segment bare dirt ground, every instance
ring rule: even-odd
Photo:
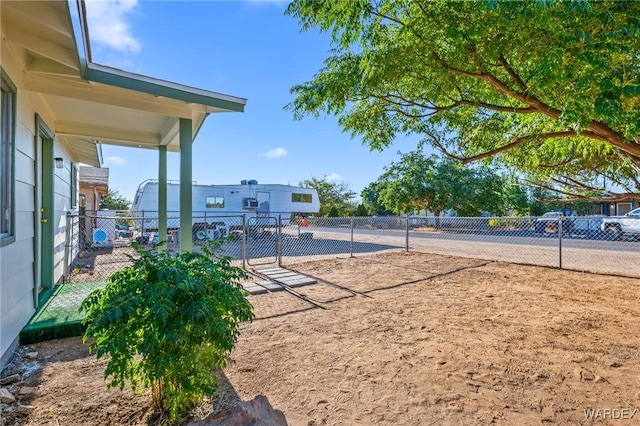
[[[419,253],[389,253],[381,255],[307,262],[288,266],[319,279],[319,283],[295,289],[296,294],[281,292],[250,297],[258,319],[244,326],[233,356],[235,363],[224,372],[230,383],[222,386],[223,396],[197,408],[201,415],[237,399],[250,399],[264,393],[275,408],[284,412],[290,425],[469,425],[476,424],[543,425],[640,424],[640,384],[640,280]],[[88,354],[77,338],[31,345],[41,368],[11,389],[23,404],[33,406],[29,415],[8,418],[6,425],[158,425],[158,420],[150,411],[148,394],[136,395],[129,390],[105,390],[102,375],[105,363]]]

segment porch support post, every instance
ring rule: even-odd
[[[167,241],[167,165],[167,147],[163,145],[159,147],[158,192],[158,226],[159,240],[160,242]],[[166,249],[166,244],[162,249]]]
[[[192,188],[192,120],[188,119],[180,118],[180,245],[182,251],[192,251]]]

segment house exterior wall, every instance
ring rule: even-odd
[[[33,291],[40,276],[36,259],[40,249],[40,239],[37,231],[40,220],[39,206],[41,197],[39,164],[40,148],[35,140],[36,130],[36,113],[51,127],[55,121],[48,108],[36,94],[26,91],[22,79],[22,68],[20,62],[15,59],[3,39],[1,47],[1,67],[17,87],[15,127],[15,196],[14,201],[15,241],[0,248],[0,369],[9,360],[13,350],[16,346],[19,333],[35,312],[37,292]],[[54,142],[54,155],[64,159],[65,168],[55,170],[54,260],[54,278],[57,282],[62,276],[64,268],[64,258],[66,219],[66,212],[71,209],[70,178],[71,157],[69,149]]]
[[[633,198],[627,199],[629,200],[618,202],[605,202],[601,203],[602,214],[609,216],[619,216],[623,215],[629,211],[634,209],[640,207],[640,200]]]
[[[94,225],[96,213],[100,207],[100,199],[101,195],[94,185],[85,185],[80,185],[80,192],[85,193],[84,217],[79,219],[84,222],[81,228],[84,232],[84,234],[77,237],[82,237],[82,241],[74,241],[74,247],[84,247],[84,244],[92,242],[92,232]],[[78,252],[73,254],[77,256]]]
[[[63,158],[63,168],[54,168],[55,177],[54,190],[54,251],[54,279],[56,283],[60,282],[65,272],[65,262],[66,258],[65,253],[68,222],[67,212],[73,213],[77,213],[77,206],[72,206],[71,197],[71,177],[72,169],[71,160],[68,153],[61,144],[57,143],[54,146],[54,156]]]

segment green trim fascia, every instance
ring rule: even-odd
[[[18,97],[18,92],[17,87],[6,71],[0,65],[0,78],[8,87],[12,94],[11,117],[11,140],[12,144],[10,153],[11,159],[11,167],[9,172],[11,177],[10,190],[11,216],[11,221],[9,235],[1,240],[0,247],[3,247],[12,243],[15,242],[16,220],[16,203],[15,184],[16,178],[15,168],[16,136],[17,109]]]
[[[244,105],[245,104],[189,91],[185,89],[181,89],[139,79],[132,76],[116,74],[103,70],[98,69],[95,67],[107,67],[96,64],[89,63],[82,77],[87,80],[122,88],[167,98],[185,101],[185,102],[204,105],[236,112],[244,112]]]
[[[239,97],[237,102],[229,99],[221,99],[213,94],[209,95],[194,92],[198,90],[206,91],[202,89],[191,88],[176,83],[166,82],[179,87],[171,87],[152,77],[140,76],[124,71],[98,64],[92,63],[87,21],[84,0],[68,0],[67,6],[79,61],[81,77],[87,80],[158,96],[179,100],[237,112],[244,112],[245,99]],[[140,77],[157,80],[157,82],[146,81]],[[75,7],[70,7],[71,2],[75,3]],[[83,46],[82,52],[77,46]]]
[[[102,145],[101,143],[97,143],[95,144],[96,148],[98,160],[98,164],[100,165],[100,168],[103,164],[103,160]]]
[[[82,75],[87,67],[87,57],[90,56],[88,38],[88,29],[84,4],[82,4],[83,0],[67,0],[65,4],[74,42],[75,51],[78,59],[81,73]]]

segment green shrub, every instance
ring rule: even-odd
[[[329,211],[327,215],[327,217],[340,217],[340,213],[337,207],[336,206],[332,206]]]
[[[358,217],[363,217],[368,216],[368,214],[367,210],[363,204],[359,204],[356,209],[354,215]]]
[[[83,340],[92,339],[89,351],[96,351],[98,359],[108,354],[108,363],[103,376],[110,379],[108,386],[123,389],[128,381],[134,390],[151,388],[153,401],[158,410],[168,411],[171,421],[179,420],[192,403],[196,403],[215,392],[217,384],[213,369],[225,367],[239,335],[239,324],[254,319],[253,309],[238,281],[246,276],[244,270],[230,265],[230,259],[216,254],[220,247],[221,242],[209,241],[202,246],[202,253],[186,252],[175,254],[165,251],[146,251],[137,246],[132,265],[110,276],[104,289],[95,290],[82,302],[80,310],[86,312],[85,322],[88,326]]]
[[[488,220],[489,227],[499,227],[503,225],[503,221],[499,218],[493,218]]]

